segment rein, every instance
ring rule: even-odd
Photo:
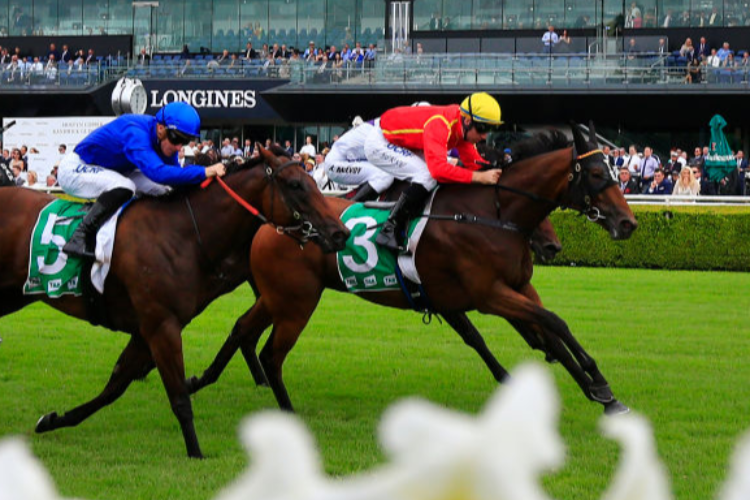
[[[201,183],[201,188],[205,189],[215,180],[226,191],[228,195],[249,212],[260,220],[264,224],[272,225],[278,234],[287,236],[295,240],[302,246],[308,242],[310,238],[315,237],[318,233],[309,221],[302,219],[302,215],[296,209],[292,209],[294,220],[301,220],[300,224],[292,226],[284,226],[276,224],[238,194],[220,177],[211,177]],[[279,166],[275,171],[270,166],[265,166],[264,170],[265,176],[268,181],[271,188],[271,206],[270,213],[273,214],[275,177],[280,172],[290,166],[297,166],[301,167],[302,162],[291,160]],[[192,209],[188,203],[190,212],[197,232],[197,227]],[[295,232],[300,232],[302,236],[297,236]],[[199,242],[200,240],[200,233],[198,232]]]

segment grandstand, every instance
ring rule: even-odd
[[[214,0],[206,4],[181,0],[157,3],[104,0],[92,8],[79,1],[60,0],[54,9],[35,1],[26,9],[10,8],[0,12],[0,45],[45,58],[49,43],[68,44],[74,49],[95,47],[95,64],[45,77],[1,69],[0,92],[18,97],[6,101],[6,116],[43,115],[111,114],[109,98],[115,81],[124,74],[142,79],[152,98],[148,112],[155,112],[161,95],[168,90],[242,88],[256,90],[257,107],[240,109],[201,109],[207,127],[232,127],[233,134],[301,137],[310,133],[323,138],[341,132],[354,115],[375,116],[387,107],[426,98],[436,103],[455,102],[468,92],[484,89],[500,96],[507,122],[516,127],[593,119],[608,136],[661,136],[669,144],[684,136],[694,142],[704,136],[709,118],[720,112],[730,124],[727,132],[745,147],[750,145],[738,99],[750,91],[750,65],[743,56],[750,47],[750,12],[736,1],[640,0],[633,11],[632,2],[473,0],[454,4],[429,0],[385,3],[379,0]],[[378,46],[374,62],[352,61],[336,69],[315,64],[238,58],[236,65],[210,64],[224,49],[242,56],[248,41],[259,51],[278,42],[290,48],[321,47],[361,44]],[[705,37],[714,49],[728,42],[739,65],[733,67],[701,67],[696,83],[685,83],[688,60],[679,50],[687,37]],[[549,24],[568,31],[570,43],[544,53],[540,37]],[[150,56],[149,64],[140,64],[132,57],[144,48]],[[658,39],[666,40],[666,51],[657,51]],[[628,49],[631,38],[639,48],[636,54]],[[60,92],[70,96],[63,100],[53,98]]]

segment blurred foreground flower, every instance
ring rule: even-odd
[[[319,456],[313,450],[311,436],[295,417],[289,415],[264,413],[249,418],[243,426],[242,439],[253,459],[250,470],[220,495],[218,500],[543,500],[549,499],[539,484],[540,474],[561,465],[564,457],[563,445],[557,430],[559,403],[551,378],[543,368],[532,365],[517,370],[511,383],[499,390],[479,416],[475,417],[451,411],[421,400],[408,400],[396,404],[385,413],[379,434],[390,462],[372,472],[336,480],[323,476]]]
[[[48,473],[41,464],[32,454],[24,442],[17,437],[0,441],[0,500],[56,500],[60,498]]]

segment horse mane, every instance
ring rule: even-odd
[[[522,160],[568,147],[570,146],[570,142],[563,132],[557,129],[550,129],[536,133],[531,137],[512,144],[510,146],[513,163]]]

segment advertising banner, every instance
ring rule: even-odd
[[[10,118],[3,118],[3,127],[14,121],[17,122],[3,133],[3,148],[11,150],[25,145],[28,150],[28,170],[37,172],[38,182],[44,183],[46,178],[61,158],[59,147],[62,143],[67,147],[67,151],[71,151],[77,144],[91,132],[101,126],[112,121],[115,117],[76,117],[54,118]]]

